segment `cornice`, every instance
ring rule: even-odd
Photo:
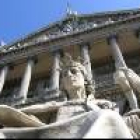
[[[96,39],[103,37],[106,37],[111,34],[114,33],[121,31],[125,31],[134,30],[138,29],[140,26],[140,15],[138,15],[122,21],[119,21],[112,24],[103,25],[99,27],[77,32],[74,32],[70,34],[63,36],[58,37],[47,41],[36,43],[34,43],[30,45],[25,48],[23,48],[20,50],[13,51],[3,54],[1,54],[0,59],[1,59],[0,64],[0,65],[5,63],[14,62],[17,60],[27,58],[25,57],[37,55],[40,53],[49,52],[53,50],[53,47],[55,50],[57,46],[62,48],[66,46],[77,44],[79,44],[83,42],[87,42],[94,39],[96,42]]]
[[[121,15],[125,15],[127,14],[131,16],[133,16],[139,14],[140,14],[140,10],[138,7],[137,9],[123,10],[112,11],[102,12],[90,14],[80,14],[75,16],[78,18],[92,18],[96,17],[97,19],[97,17],[101,18],[107,16],[113,16],[117,15],[117,16]],[[0,51],[2,48],[10,48],[12,46],[17,45],[17,44],[25,41],[25,42],[30,39],[46,31],[47,30],[48,30],[56,26],[57,25],[61,24],[63,22],[68,20],[72,18],[73,17],[64,17],[60,20],[55,22],[43,27],[44,28],[41,28],[36,31],[31,33],[32,34],[26,35],[26,36],[16,40],[7,45],[6,45],[1,48],[0,47]],[[115,22],[117,22],[116,20]]]

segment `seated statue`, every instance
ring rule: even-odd
[[[116,109],[117,107],[115,103],[105,100],[94,99],[94,95],[95,91],[92,82],[87,80],[87,73],[85,67],[79,62],[75,62],[70,56],[66,56],[62,64],[61,77],[61,86],[62,93],[67,100],[62,102],[51,101],[43,104],[33,105],[24,108],[18,109],[13,108],[9,106],[4,105],[0,105],[0,123],[5,127],[0,130],[0,138],[10,138],[132,138],[138,135],[133,135],[123,118]]]

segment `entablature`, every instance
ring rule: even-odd
[[[15,61],[20,59],[24,59],[30,56],[38,55],[40,53],[48,52],[52,50],[58,48],[56,47],[62,48],[67,46],[71,46],[77,44],[85,42],[89,42],[93,41],[95,42],[99,39],[103,38],[107,38],[107,36],[113,33],[121,33],[121,35],[124,31],[125,33],[131,31],[135,32],[139,27],[140,29],[140,16],[136,16],[138,17],[133,18],[135,17],[125,20],[116,22],[115,24],[111,24],[102,26],[88,30],[76,32],[74,32],[68,35],[59,37],[47,41],[37,42],[39,43],[33,42],[31,43],[33,44],[28,44],[27,46],[20,49],[15,50],[5,53],[1,53],[0,56],[1,60],[0,65],[7,63],[15,62]]]
[[[54,39],[72,34],[89,30],[96,28],[102,28],[102,26],[110,25],[111,24],[115,24],[119,22],[120,21],[124,21],[130,18],[132,18],[138,16],[140,13],[140,9],[134,9],[132,10],[123,10],[117,11],[111,12],[113,11],[99,13],[91,14],[72,15],[67,17],[65,17],[61,20],[51,24],[49,26],[42,28],[41,29],[22,38],[8,45],[3,46],[1,50],[2,53],[7,53],[12,51],[16,51],[20,49],[25,48],[34,44],[39,44],[37,43],[51,41]]]

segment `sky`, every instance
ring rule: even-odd
[[[66,12],[67,3],[69,2],[70,5],[73,10],[78,12],[80,14],[88,14],[106,11],[111,11],[127,9],[140,8],[140,0],[0,0],[0,40],[3,40],[6,44],[10,43],[35,31],[36,31],[41,28],[48,25],[50,23],[60,20],[65,16]]]

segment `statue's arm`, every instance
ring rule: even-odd
[[[19,109],[19,111],[21,111],[25,113],[31,114],[35,114],[33,115],[44,112],[48,112],[56,110],[60,107],[62,103],[58,103],[58,102],[53,101],[51,102],[45,103],[43,104],[33,105],[23,108]]]
[[[0,121],[3,126],[10,127],[36,127],[43,126],[46,125],[34,116],[32,115],[27,115],[27,114],[12,107],[5,105],[0,105]]]

